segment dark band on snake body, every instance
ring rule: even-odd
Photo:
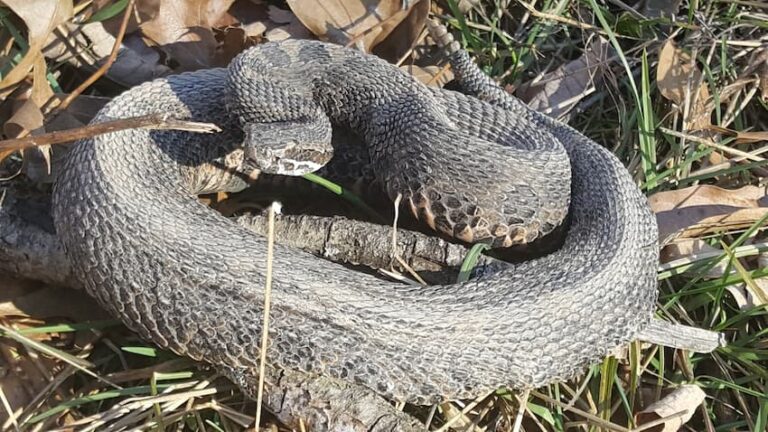
[[[451,210],[490,201],[500,204],[516,194],[524,200],[507,209],[482,208],[501,219],[520,218],[523,240],[546,232],[564,216],[570,194],[571,225],[562,248],[554,253],[462,284],[416,288],[385,282],[288,248],[276,246],[268,360],[276,367],[321,374],[364,385],[394,399],[422,403],[474,396],[500,386],[533,387],[572,377],[620,345],[630,341],[649,324],[654,306],[657,253],[655,222],[645,200],[620,162],[609,152],[577,132],[513,101],[485,101],[448,91],[425,88],[383,61],[346,49],[306,40],[253,47],[235,62],[266,74],[273,68],[294,68],[298,76],[267,74],[261,82],[232,82],[254,97],[254,106],[268,107],[283,121],[327,113],[332,124],[344,123],[367,140],[376,173],[392,193],[407,192],[417,212],[446,214],[449,223],[471,223]],[[135,331],[160,346],[195,359],[236,368],[256,367],[259,356],[266,242],[200,204],[193,194],[242,186],[215,177],[207,168],[211,162],[242,159],[240,120],[254,121],[253,112],[227,114],[228,70],[217,69],[173,76],[141,85],[112,100],[94,121],[157,113],[219,124],[225,132],[216,136],[164,131],[128,130],[92,138],[74,145],[56,187],[53,204],[56,228],[78,277],[99,302]],[[462,196],[466,185],[489,185],[473,197]],[[461,205],[446,201],[453,196]]]
[[[364,139],[377,178],[393,200],[400,194],[408,202],[415,216],[441,232],[468,242],[484,241],[500,247],[526,243],[548,233],[564,219],[568,207],[570,166],[562,145],[544,130],[517,128],[514,118],[505,111],[485,104],[474,104],[475,112],[468,112],[469,105],[446,100],[405,74],[391,74],[392,66],[381,59],[318,43],[284,43],[259,46],[260,55],[239,55],[229,68],[230,90],[227,105],[244,128],[262,127],[277,137],[300,133],[304,148],[322,154],[322,148],[330,148],[330,122],[354,131]],[[305,129],[294,128],[296,123]]]

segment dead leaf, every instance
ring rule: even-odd
[[[14,138],[35,132],[44,132],[43,127],[44,117],[39,107],[30,99],[23,99],[15,106],[12,115],[3,125],[3,132],[7,138]]]
[[[440,87],[453,79],[453,74],[449,68],[444,68],[437,66],[428,66],[404,65],[399,68],[405,72],[413,76],[422,83],[433,86]]]
[[[406,10],[402,10],[402,0],[357,0],[352,2],[343,0],[287,0],[289,7],[303,24],[313,33],[322,40],[344,45],[352,43],[365,52],[369,52],[382,41],[405,19],[412,8],[413,4]]]
[[[190,70],[209,67],[213,64],[217,43],[211,27],[221,19],[235,0],[166,0],[162,1],[144,0],[137,2],[137,9],[151,18],[141,23],[140,27],[143,34],[172,58],[179,63],[179,70]]]
[[[747,186],[732,191],[709,185],[701,185],[673,191],[660,192],[649,197],[649,202],[656,215],[659,228],[659,237],[663,241],[673,235],[683,238],[697,237],[710,232],[719,232],[747,227],[768,213],[768,199],[765,189],[757,186]]]
[[[759,82],[758,84],[761,91],[761,96],[762,100],[768,102],[768,48],[762,48],[752,53],[747,66],[740,76],[740,80],[747,77],[756,75]]]
[[[665,263],[691,256],[692,255],[720,254],[724,251],[715,248],[700,239],[685,239],[673,242],[665,246],[661,252],[660,257],[660,262]],[[723,276],[726,270],[727,262],[720,262],[709,270],[705,276],[709,278],[717,278]]]
[[[668,263],[675,260],[683,260],[696,256],[700,258],[711,257],[724,257],[725,251],[710,246],[701,239],[685,239],[681,241],[676,241],[664,247],[660,258],[662,263]],[[757,306],[764,305],[768,296],[768,278],[753,279],[747,283],[726,286],[727,290],[732,296],[740,310],[749,310]],[[723,277],[727,271],[731,274],[738,273],[727,256],[708,269],[707,273],[703,275],[705,279],[718,279]],[[765,268],[768,264],[768,259],[764,258],[765,254],[761,254],[758,259],[758,268]]]
[[[268,9],[268,14],[271,24],[265,32],[266,39],[270,41],[279,41],[289,39],[308,39],[312,34],[291,11],[280,9],[271,5]],[[276,27],[274,24],[278,24]]]
[[[0,314],[6,323],[11,322],[14,329],[21,329],[40,326],[47,323],[40,318],[47,316],[56,319],[59,323],[63,317],[69,322],[77,322],[89,319],[108,319],[109,315],[96,305],[95,301],[84,292],[80,290],[47,287],[39,282],[4,277],[0,283]],[[0,386],[12,412],[18,412],[29,407],[30,402],[51,383],[52,374],[61,370],[59,361],[26,348],[21,344],[6,338],[0,348]],[[98,335],[92,332],[78,332],[77,336],[71,333],[42,333],[27,335],[28,338],[38,342],[56,341],[57,344],[75,342],[77,337],[84,334],[91,341]],[[71,379],[56,387],[56,391],[64,394],[70,391]],[[6,422],[9,413],[4,409],[0,411],[0,422]],[[78,309],[69,309],[69,305],[75,305]]]
[[[94,22],[78,26],[72,25],[68,27],[70,31],[51,34],[49,41],[44,52],[45,56],[55,62],[65,62],[77,68],[84,67],[95,70],[107,60],[115,43],[115,37],[107,30],[102,22]],[[118,56],[105,74],[110,79],[126,87],[131,87],[150,80],[169,74],[171,69],[160,63],[160,54],[154,49],[147,46],[139,32],[134,32],[125,36]]]
[[[677,105],[682,110],[686,102],[686,92],[689,86],[696,86],[701,81],[701,85],[697,88],[691,88],[689,102],[693,104],[689,109],[687,120],[685,126],[686,130],[696,130],[704,128],[710,124],[711,106],[709,102],[710,95],[706,83],[700,80],[702,75],[695,63],[691,63],[691,56],[678,48],[672,39],[668,39],[664,44],[659,55],[659,60],[656,77],[658,88],[663,96]]]
[[[732,296],[737,305],[741,311],[746,311],[762,305],[767,304],[762,299],[768,298],[768,280],[761,278],[759,279],[753,279],[753,285],[759,289],[759,293],[755,292],[752,287],[745,283],[727,286],[726,289]]]
[[[635,416],[637,426],[641,426],[648,423],[667,418],[661,424],[644,429],[651,432],[676,432],[686,423],[690,420],[699,405],[703,403],[706,395],[697,385],[683,385],[662,399],[647,407]]]
[[[719,90],[719,100],[721,104],[728,103],[732,97],[742,91],[747,85],[755,83],[758,79],[754,77],[743,77],[738,79],[732,83],[726,86]]]
[[[49,34],[60,24],[72,17],[73,9],[72,0],[4,0],[4,4],[8,6],[13,12],[23,20],[27,28],[29,48],[24,56],[19,62],[0,82],[0,88],[8,89],[26,77],[31,69],[42,55],[42,49],[45,44]]]
[[[230,27],[223,30],[219,37],[216,38],[221,41],[219,50],[217,54],[218,59],[217,63],[222,64],[228,64],[233,58],[247,47],[250,39],[243,28],[239,27]]]
[[[43,56],[42,55],[36,58],[33,68],[32,79],[32,87],[30,93],[30,100],[38,107],[43,108],[54,95],[47,78],[48,67]]]
[[[390,62],[395,63],[408,54],[421,37],[426,25],[426,21],[430,11],[430,1],[422,0],[415,3],[406,16],[394,29],[386,38],[373,48],[371,52],[377,56]]]
[[[312,34],[298,19],[290,10],[282,9],[272,5],[267,5],[261,2],[244,0],[236,0],[223,19],[215,25],[220,28],[224,27],[225,37],[223,44],[223,50],[238,53],[251,44],[263,38],[272,41],[276,41],[291,38],[304,39],[311,38]],[[237,50],[232,41],[238,34],[230,35],[229,33],[238,30],[243,30],[246,39],[242,43],[243,49]],[[227,56],[222,54],[222,59],[226,60]],[[227,47],[228,41],[231,46]]]
[[[735,144],[745,144],[768,140],[768,131],[738,131],[718,126],[710,125],[706,128],[715,132],[729,136],[735,137]]]
[[[50,381],[50,372],[57,370],[57,361],[46,356],[39,356],[35,353],[31,353],[17,343],[5,341],[2,347],[2,356],[0,356],[0,369],[2,373],[0,380],[0,387],[11,412],[18,413],[27,408],[39,393],[45,390]],[[0,413],[0,423],[5,423],[8,419],[8,412],[5,408]],[[67,391],[68,384],[57,387],[57,391]],[[12,427],[6,430],[14,430]]]
[[[297,20],[296,15],[289,10],[280,9],[274,6],[270,5],[267,10],[268,15],[269,19],[278,24],[288,24]]]
[[[561,66],[554,71],[545,75],[537,82],[528,83],[519,89],[517,96],[526,101],[531,108],[549,115],[555,118],[560,118],[570,111],[574,106],[586,96],[600,70],[600,66],[604,64],[607,59],[610,45],[603,37],[597,37],[582,56]]]
[[[480,0],[459,0],[457,5],[460,12],[465,13],[469,11],[477,5],[480,4]]]
[[[23,160],[22,171],[32,182],[43,183],[53,183],[51,164],[52,158],[52,147],[49,145],[43,145],[22,150]]]
[[[89,320],[97,320],[108,319],[109,315],[94,302],[84,291],[67,288],[47,286],[41,283],[7,278],[0,285],[0,316],[7,317],[32,317],[36,319],[53,319],[77,322]]]

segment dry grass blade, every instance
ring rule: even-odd
[[[541,12],[535,9],[533,5],[522,0],[518,3],[525,8],[532,16],[545,20],[549,20],[571,26],[577,28],[590,31],[606,36],[608,35],[601,29],[592,25],[558,15],[549,13]]]
[[[271,301],[271,294],[273,270],[273,258],[275,239],[275,214],[280,212],[280,203],[274,203],[269,207],[267,255],[267,260],[265,280],[262,336],[260,350],[259,375],[259,380],[257,389],[257,404],[255,420],[255,426],[256,432],[258,432],[261,424],[261,414],[265,379],[266,369],[266,360],[269,338],[268,332],[269,326],[269,317]]]
[[[4,325],[0,325],[0,331],[2,335],[18,342],[34,350],[60,360],[76,368],[82,372],[104,383],[117,389],[121,389],[122,387],[98,375],[90,370],[94,365],[87,361],[71,355],[67,353],[31,339]]]
[[[688,134],[669,129],[664,127],[660,127],[659,130],[664,133],[674,137],[686,139],[686,140],[714,148],[734,156],[738,156],[751,161],[761,162],[765,160],[764,158],[750,154],[750,153],[737,149],[706,139],[701,138]]]
[[[119,51],[124,37],[131,14],[133,13],[136,0],[129,0],[117,36],[116,36],[112,51],[106,61],[87,79],[74,90],[56,107],[49,107],[49,109],[56,109],[53,115],[67,108],[73,102],[75,98],[81,94],[97,80],[104,75],[114,62],[117,57]]]
[[[676,46],[673,40],[669,39],[664,44],[659,55],[659,61],[656,78],[659,89],[662,95],[684,109],[687,114],[685,121],[685,130],[695,130],[707,127],[710,123],[710,113],[711,109],[708,104],[710,95],[706,84],[702,84],[702,75],[689,55]]]
[[[513,427],[513,432],[518,432],[521,430],[523,417],[525,412],[528,399],[530,395],[530,390],[526,389],[521,396],[515,396],[519,404],[518,410]]]
[[[12,70],[2,77],[0,84],[0,97],[5,98],[13,90],[13,86],[26,78],[30,70],[42,56],[41,50],[44,46],[48,35],[59,25],[71,17],[73,9],[71,0],[38,0],[34,1],[24,0],[5,0],[3,3],[25,22],[28,30],[28,46],[25,54]]]
[[[628,429],[607,421],[595,415],[554,399],[534,389],[531,394],[549,403],[556,405],[566,411],[570,411],[584,418],[591,424],[610,430],[618,432],[632,432]]]
[[[465,416],[482,402],[494,393],[493,389],[492,391],[487,392],[468,404],[462,409],[460,413],[452,417],[445,422],[441,427],[433,432],[445,432],[449,430],[455,423],[465,418]]]
[[[13,426],[15,431],[20,431],[18,420],[17,421],[18,414],[13,411],[2,387],[0,387],[0,402],[2,402],[3,407],[8,417],[8,419]]]

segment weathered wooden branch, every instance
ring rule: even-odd
[[[283,245],[299,248],[334,262],[365,266],[376,269],[389,269],[393,267],[403,272],[408,271],[393,258],[392,243],[392,227],[374,224],[340,217],[326,217],[307,215],[285,215],[277,218],[275,228],[276,242]],[[458,271],[468,251],[464,246],[448,242],[439,238],[408,230],[397,229],[397,252],[404,261],[430,283],[451,283],[455,282]],[[266,235],[266,217],[259,215],[240,216],[236,219],[239,224],[260,235]],[[477,265],[485,265],[496,261],[483,255]]]
[[[11,187],[0,190],[0,272],[18,277],[37,280],[54,285],[76,287],[80,286],[71,274],[70,264],[65,255],[62,247],[55,235],[49,209],[50,196],[45,194],[29,192],[32,198],[20,197],[17,188]]]
[[[211,123],[194,122],[176,119],[167,115],[155,114],[138,117],[114,120],[91,124],[78,128],[52,132],[38,135],[0,141],[0,154],[38,146],[71,142],[81,139],[121,130],[139,128],[188,131],[202,133],[220,132],[221,128]]]

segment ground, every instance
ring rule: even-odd
[[[426,17],[442,22],[491,77],[536,109],[562,119],[614,152],[624,162],[656,212],[661,234],[658,317],[724,333],[728,345],[706,355],[638,343],[590,368],[582,378],[521,394],[501,389],[474,401],[446,403],[433,407],[398,406],[438,430],[618,430],[763,431],[768,427],[768,373],[766,252],[766,161],[762,156],[768,136],[768,7],[764,2],[743,0],[636,1],[598,0],[523,1],[485,0],[411,1],[406,12],[399,1],[345,0],[250,1],[246,0],[136,1],[6,0],[0,11],[2,117],[6,139],[82,127],[102,104],[125,88],[167,73],[222,65],[247,46],[269,40],[318,37],[372,51],[431,85],[444,85],[452,76],[424,31]],[[228,381],[190,361],[153,348],[106,315],[82,292],[16,278],[8,273],[2,277],[1,397],[3,430],[116,430],[121,427],[151,430],[240,430],[252,426],[256,407]],[[47,160],[55,172],[62,146],[18,150],[19,142],[0,142],[3,177],[22,169],[20,176],[44,193],[50,188]],[[109,61],[110,54],[122,41],[123,51]],[[278,428],[268,415],[261,423]]]

